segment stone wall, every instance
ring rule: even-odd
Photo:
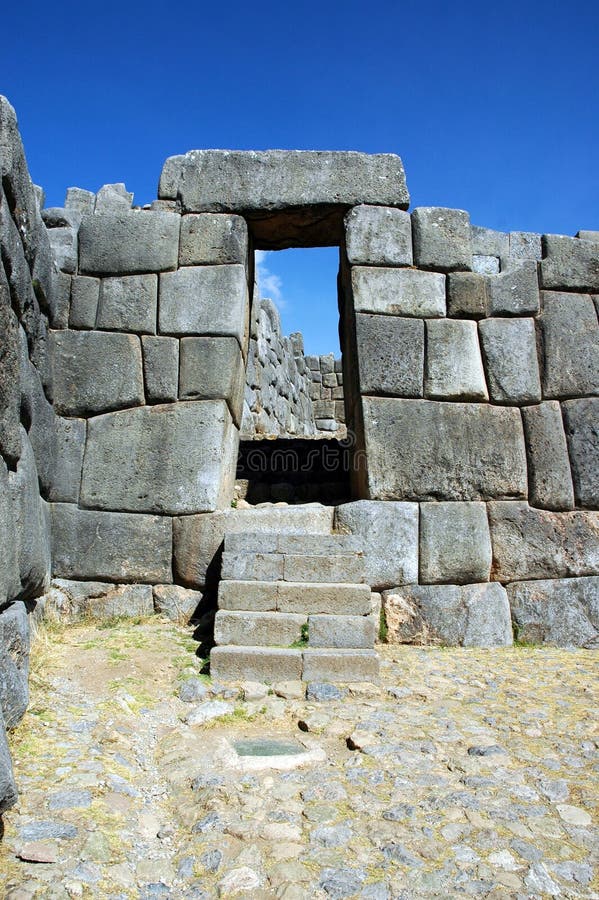
[[[345,410],[343,385],[342,362],[341,358],[336,358],[331,354],[316,356],[307,356],[306,361],[311,379],[310,395],[312,399],[314,416],[317,429],[322,432],[332,433],[341,438],[345,435]]]
[[[6,100],[0,97],[0,167],[2,180],[0,194],[0,633],[0,813],[15,802],[17,792],[4,731],[19,723],[27,707],[30,630],[29,616],[37,598],[46,591],[50,576],[49,507],[57,457],[56,435],[59,422],[52,407],[53,385],[48,355],[49,325],[56,316],[60,286],[53,264],[49,241],[40,214],[41,192],[31,184],[14,111]]]

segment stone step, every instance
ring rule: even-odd
[[[269,553],[282,553],[320,555],[335,554],[350,552],[362,552],[362,541],[360,536],[345,534],[320,534],[314,533],[300,534],[262,533],[243,532],[226,534],[224,551],[236,553],[250,553],[254,552]]]
[[[371,612],[371,594],[369,586],[364,584],[330,583],[239,580],[235,581],[221,581],[219,585],[218,598],[219,610],[276,611],[285,613],[365,616]]]
[[[375,650],[345,650],[309,649],[305,650],[226,645],[213,648],[211,655],[211,675],[217,681],[239,681],[250,680],[269,683],[292,680],[336,682],[377,682],[379,674],[379,660]]]
[[[245,580],[358,584],[363,583],[365,578],[363,557],[355,552],[332,555],[291,554],[274,552],[264,553],[253,551],[241,553],[225,551],[222,557],[221,579],[226,580]]]
[[[286,647],[306,639],[308,648],[373,649],[378,623],[373,615],[362,616],[328,615],[304,615],[274,612],[229,611],[221,609],[217,613],[215,619],[214,637],[216,645],[259,646],[273,646]]]

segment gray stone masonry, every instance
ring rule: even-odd
[[[191,337],[180,340],[179,400],[225,400],[235,424],[240,426],[244,395],[244,366],[240,347],[235,337]]]
[[[203,214],[182,216],[181,223],[179,253],[179,266],[238,264],[246,265],[248,253],[248,233],[246,221],[241,216]]]
[[[560,405],[557,401],[547,401],[539,405],[524,407],[522,411],[527,450],[529,482],[529,501],[532,506],[555,510],[571,510],[574,505],[574,494],[565,433]]]
[[[590,509],[599,509],[599,397],[566,401],[562,406],[571,464],[574,489],[577,505]]]
[[[504,315],[525,316],[536,315],[539,311],[539,292],[537,272],[537,264],[530,260],[523,260],[518,266],[496,275],[489,276],[487,280],[487,287],[489,311],[490,316]]]
[[[426,323],[426,334],[427,346],[424,388],[427,398],[441,400],[488,400],[488,396],[478,339],[477,323],[467,320],[447,319],[431,320]]]
[[[96,213],[84,216],[79,231],[79,271],[83,274],[120,275],[173,270],[177,267],[179,242],[180,217],[174,213],[158,211],[120,211],[107,213]]]
[[[179,341],[173,337],[143,335],[142,339],[143,363],[146,403],[168,403],[177,401],[179,394]]]
[[[544,376],[543,381],[544,397],[558,399],[599,393],[599,324],[596,311],[591,297],[580,294],[551,292],[545,291],[542,296],[543,310],[539,320],[542,338]]]
[[[414,255],[414,263],[421,269],[439,271],[472,270],[472,240],[469,214],[462,210],[433,207],[419,207],[412,212],[412,220]]]
[[[483,276],[472,272],[451,272],[447,278],[447,307],[448,315],[454,318],[468,318],[481,319],[488,315],[487,281]]]
[[[542,285],[544,289],[575,291],[599,291],[599,242],[584,240],[556,235],[543,235],[543,257],[540,267]]]
[[[100,291],[100,279],[87,276],[74,276],[71,281],[71,289],[69,323],[69,327],[76,329],[84,329],[91,330],[95,329],[98,310]]]
[[[537,355],[535,324],[533,319],[525,318],[497,318],[483,319],[479,324],[480,336],[491,402],[519,405],[541,401],[541,387]]]
[[[96,326],[99,330],[105,330],[155,334],[156,330],[158,279],[156,275],[132,275],[115,278],[105,278],[101,280]]]
[[[356,312],[366,312],[402,316],[425,317],[441,317],[446,315],[445,284],[445,276],[435,272],[425,272],[414,269],[399,269],[367,267],[352,267],[351,276],[354,308]]]
[[[466,503],[443,502],[420,504],[420,582],[426,584],[436,583],[461,584],[489,581],[492,559],[492,550],[485,503],[476,502]]]
[[[564,647],[586,647],[595,649],[599,647],[599,577],[589,577],[515,582],[507,588],[516,633],[520,641],[537,644],[552,644]]]
[[[353,208],[345,218],[346,251],[349,262],[353,265],[411,266],[413,262],[411,218],[409,214],[403,210],[376,206],[361,205]]]
[[[364,393],[416,398],[423,396],[424,343],[424,323],[420,320],[394,316],[372,315],[358,313],[356,317],[356,331],[360,386]]]
[[[381,500],[485,500],[498,497],[525,497],[527,492],[527,472],[524,439],[520,412],[516,409],[478,404],[364,397],[365,449],[368,462],[368,490],[371,498]],[[395,464],[398,459],[403,460],[400,467]]]

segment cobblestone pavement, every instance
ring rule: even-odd
[[[473,896],[498,898],[599,897],[597,654],[587,651],[518,648],[492,651],[384,647],[381,688],[357,685],[341,690],[314,684],[308,700],[298,696],[298,685],[278,685],[280,696],[248,683],[244,697],[200,678],[189,630],[157,620],[103,628],[88,625],[50,630],[39,635],[33,651],[32,704],[21,726],[11,735],[21,802],[4,816],[5,836],[0,848],[0,886],[3,898],[212,898],[396,898]],[[322,760],[284,772],[233,752],[231,742],[240,738],[282,738],[306,747]]]

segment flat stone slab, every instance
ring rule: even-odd
[[[297,642],[302,639],[302,628],[307,622],[307,615],[287,614],[275,612],[253,612],[243,611],[239,612],[220,610],[216,613],[215,622],[214,637],[216,645],[259,646],[273,646],[286,647]]]
[[[210,660],[211,675],[214,679],[232,681],[240,680],[264,682],[268,683],[291,680],[302,680],[302,652],[298,650],[277,648],[218,646],[211,651]]]
[[[371,593],[368,585],[339,583],[320,584],[308,583],[244,581],[222,581],[219,586],[219,608],[233,610],[276,611],[285,613],[312,614],[367,615],[371,610]]]
[[[319,681],[356,683],[363,682],[377,683],[379,675],[379,658],[375,650],[335,649],[315,649],[303,651],[303,668],[302,679],[307,682]]]

